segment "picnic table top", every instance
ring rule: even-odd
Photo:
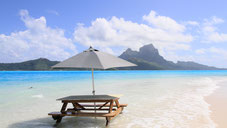
[[[57,100],[66,101],[92,101],[90,102],[95,101],[106,101],[117,100],[120,98],[118,97],[117,97],[109,95],[71,95],[73,96],[69,96],[57,99]]]

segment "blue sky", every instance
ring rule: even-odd
[[[204,0],[192,0],[188,1],[182,0],[174,0],[170,1],[158,0],[112,0],[108,1],[104,0],[47,0],[0,0],[0,11],[0,62],[17,62],[44,57],[53,60],[62,60],[86,49],[90,44],[103,51],[118,55],[122,53],[125,49],[130,48],[137,50],[142,46],[151,43],[159,50],[161,55],[167,59],[176,62],[179,60],[186,61],[193,61],[212,66],[223,67],[227,67],[227,23],[226,6],[227,2],[223,0],[210,1]]]

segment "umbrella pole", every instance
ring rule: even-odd
[[[92,90],[93,95],[95,95],[95,91],[94,82],[94,72],[93,74],[94,70],[92,67],[92,82],[93,92]]]
[[[92,90],[93,95],[95,95],[95,91],[94,82],[94,69],[92,67],[92,82],[93,92]],[[96,103],[94,101],[94,106],[95,112],[96,114]],[[95,118],[96,118],[96,117],[95,116]]]

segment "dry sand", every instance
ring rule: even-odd
[[[217,89],[214,93],[207,97],[206,96],[206,100],[211,106],[210,105],[211,115],[211,119],[217,124],[217,128],[227,128],[227,83],[221,83],[219,86],[221,87]]]

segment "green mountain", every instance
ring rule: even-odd
[[[166,60],[161,56],[160,55],[158,50],[151,44],[143,46],[138,50],[140,51],[134,51],[129,48],[119,56],[119,57],[129,61],[138,65],[139,66],[134,67],[118,68],[116,69],[129,70],[222,70],[219,68],[204,65],[189,61],[190,62],[179,61],[176,63]],[[51,66],[55,65],[56,64],[60,62],[58,61],[51,61],[47,59],[43,58],[39,58],[39,59],[32,60],[19,63],[0,63],[0,70],[51,70]],[[73,70],[89,70],[87,69],[70,69]],[[62,70],[66,70],[64,69],[59,69]]]
[[[119,56],[121,58],[129,61],[138,65],[137,67],[121,68],[122,69],[144,70],[218,70],[219,68],[208,66],[204,65],[189,61],[190,62],[178,61],[177,63],[173,63],[175,62],[165,60],[161,55],[160,57],[159,51],[151,44],[147,45],[146,45],[140,48],[139,51],[134,51],[129,48]]]
[[[49,70],[52,68],[50,67],[56,64],[60,62],[58,61],[51,61],[47,59],[43,58],[38,58],[40,59],[25,61],[26,62],[16,63],[0,63],[0,70]]]

